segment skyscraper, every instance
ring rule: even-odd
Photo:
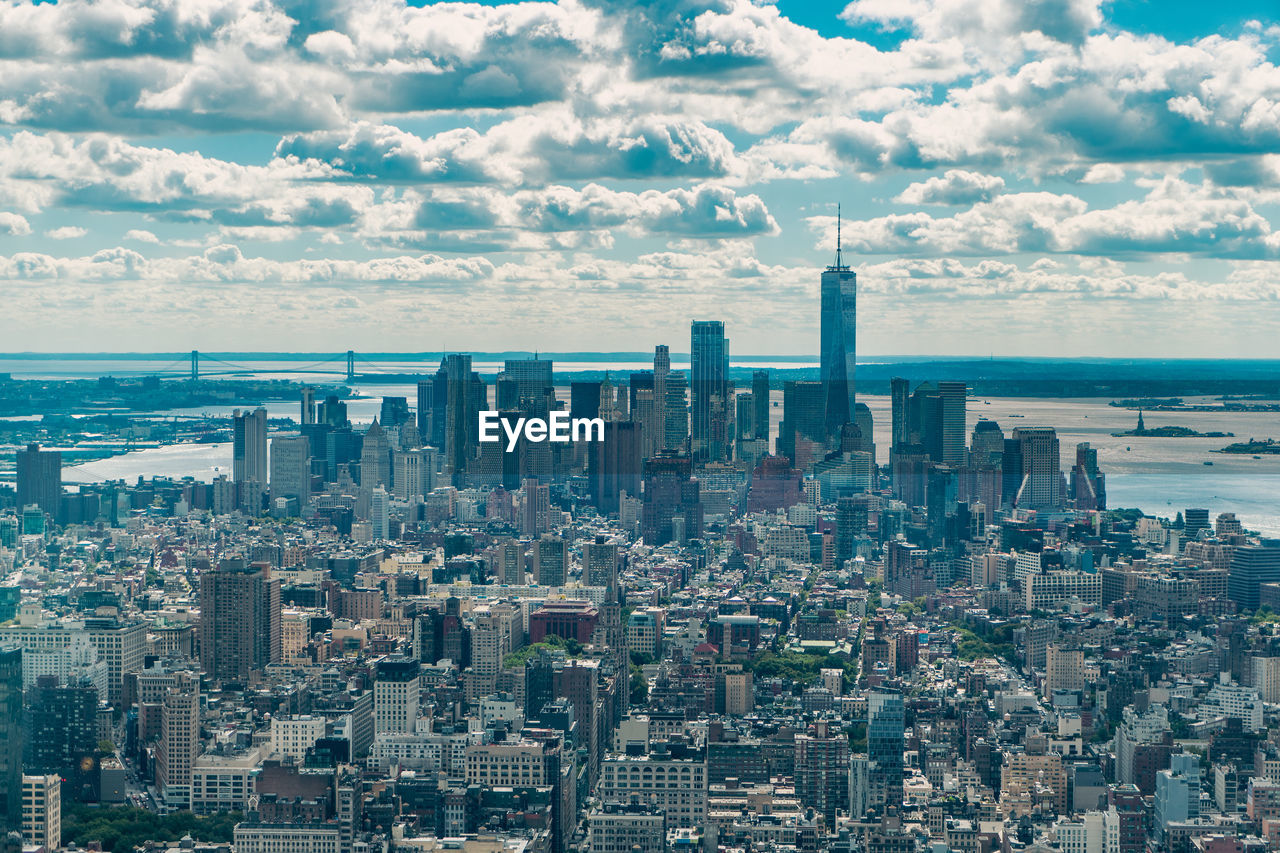
[[[267,433],[267,410],[260,407],[251,412],[235,410],[233,414],[233,480],[238,484],[253,484],[259,495],[268,485]]]
[[[374,686],[374,709],[376,732],[410,733],[414,731],[419,712],[420,676],[420,662],[412,658],[384,658],[376,663]]]
[[[938,388],[942,409],[941,437],[942,457],[939,461],[947,465],[960,466],[965,463],[965,456],[967,384],[962,381],[939,381]]]
[[[536,543],[535,558],[538,584],[542,586],[558,587],[566,585],[568,569],[568,552],[564,539],[545,532]]]
[[[779,427],[777,450],[779,455],[787,457],[794,467],[806,472],[812,463],[821,459],[825,448],[825,421],[826,387],[823,383],[807,381],[786,381],[783,387],[783,415]]]
[[[605,516],[619,511],[619,494],[624,491],[633,498],[639,494],[641,479],[641,446],[642,432],[640,424],[632,421],[606,421],[602,441],[591,442],[588,446],[588,474],[591,502]]]
[[[871,805],[901,807],[903,794],[903,765],[905,712],[903,696],[898,690],[889,688],[875,688],[867,694],[867,740]]]
[[[315,395],[315,388],[311,386],[305,386],[301,389],[300,396],[300,424],[305,425],[315,424],[316,420]]]
[[[310,500],[311,470],[310,451],[310,440],[305,437],[276,437],[271,440],[270,475],[270,496],[272,501],[282,497],[296,497],[300,506],[308,504]]]
[[[373,537],[379,541],[384,541],[390,538],[390,518],[389,495],[385,487],[379,484],[370,491],[370,520]]]
[[[21,831],[22,825],[21,791],[25,732],[22,719],[23,695],[22,650],[19,646],[0,647],[0,816],[7,831]]]
[[[391,467],[390,444],[385,432],[376,417],[364,435],[360,460],[360,484],[363,491],[370,492],[378,485],[389,486],[391,482]]]
[[[653,438],[652,444],[655,450],[661,450],[666,448],[666,430],[668,401],[667,396],[667,381],[671,372],[669,347],[665,345],[656,345],[653,362],[654,422],[658,433]]]
[[[849,738],[841,730],[831,732],[827,721],[821,719],[807,733],[795,735],[795,786],[796,796],[802,806],[811,807],[823,815],[827,826],[834,826],[836,811],[848,809]]]
[[[97,751],[98,747],[97,716],[99,696],[97,688],[88,682],[61,685],[57,676],[40,676],[29,694],[28,722],[25,769],[29,773],[56,774],[68,782],[65,792],[69,800],[95,801],[98,785]]]
[[[909,432],[908,409],[910,394],[910,381],[903,377],[892,377],[891,382],[891,449],[896,449],[900,446],[909,442]]]
[[[1258,546],[1240,546],[1233,551],[1228,577],[1228,598],[1237,604],[1241,611],[1254,611],[1259,607],[1260,587],[1262,583],[1280,583],[1280,540],[1264,539]]]
[[[241,558],[222,559],[217,568],[202,573],[200,579],[200,655],[202,668],[211,679],[243,683],[249,679],[250,673],[280,660],[281,644],[280,582],[270,577],[270,567],[263,563],[250,564]]]
[[[752,426],[754,437],[767,441],[770,437],[771,424],[770,411],[770,373],[766,370],[758,370],[753,373],[751,394],[754,413]]]
[[[430,444],[432,438],[431,425],[433,402],[433,384],[431,380],[418,381],[416,388],[417,396],[416,421],[419,435]]]
[[[671,541],[701,536],[702,512],[699,481],[691,476],[691,462],[687,456],[660,455],[644,462],[643,495],[641,526],[645,545],[659,546]]]
[[[504,362],[504,369],[497,379],[499,383],[509,384],[514,399],[499,399],[496,406],[502,410],[527,408],[529,400],[536,399],[543,401],[554,395],[553,378],[553,360],[534,358],[525,359],[509,359]]]
[[[685,450],[689,435],[689,415],[687,397],[687,379],[684,371],[670,371],[665,380],[666,393],[664,435],[664,449],[671,451]]]
[[[604,535],[596,535],[593,542],[584,544],[583,548],[584,580],[587,585],[607,587],[612,595],[616,593],[619,549],[618,543],[608,541]]]
[[[821,276],[820,295],[820,379],[824,386],[826,435],[829,439],[839,437],[841,425],[851,421],[855,400],[856,310],[856,275],[842,260],[839,224],[838,220],[836,262],[825,269]]]
[[[191,672],[176,673],[174,685],[166,689],[161,708],[161,734],[156,753],[156,782],[165,805],[170,808],[186,809],[190,807],[192,772],[194,762],[201,752],[200,723],[200,702],[199,681]]]
[[[1012,436],[1020,445],[1022,468],[1022,480],[1014,500],[1015,506],[1036,509],[1053,509],[1062,507],[1060,452],[1056,430],[1048,427],[1015,428]]]
[[[441,365],[445,375],[445,399],[443,437],[445,453],[443,470],[453,478],[454,485],[461,485],[468,464],[473,456],[478,440],[479,428],[478,417],[479,411],[488,407],[487,387],[472,369],[471,355],[463,354],[448,354]]]
[[[698,462],[718,461],[724,458],[726,437],[722,430],[718,436],[714,427],[718,415],[722,419],[728,403],[729,342],[724,333],[723,321],[693,321],[691,325],[691,389],[692,409],[691,432],[691,453]]]
[[[19,511],[32,504],[39,506],[42,511],[56,519],[58,515],[61,496],[61,452],[40,450],[40,444],[29,444],[26,449],[17,451],[16,458],[16,504]]]

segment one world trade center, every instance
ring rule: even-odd
[[[836,257],[834,265],[828,266],[821,275],[821,294],[820,339],[821,351],[820,376],[825,397],[825,421],[828,440],[838,438],[843,425],[852,421],[855,408],[856,274],[842,261],[839,212],[838,211]]]

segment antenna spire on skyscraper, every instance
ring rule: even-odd
[[[835,263],[827,268],[830,272],[843,272],[848,271],[848,267],[844,266],[842,254],[842,205],[838,201],[837,206],[837,242]]]
[[[837,210],[837,244],[836,267],[841,267],[842,265],[841,227],[842,223],[841,218],[841,205],[838,201]]]

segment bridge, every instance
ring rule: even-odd
[[[376,363],[357,360],[356,353],[351,350],[315,361],[294,366],[291,362],[280,362],[279,366],[267,367],[235,363],[207,354],[202,355],[199,350],[191,350],[189,358],[189,370],[179,370],[186,360],[178,359],[166,365],[157,371],[144,371],[145,375],[163,378],[187,377],[192,383],[202,379],[231,376],[256,376],[278,374],[312,374],[320,376],[343,376],[347,382],[353,382],[362,377],[376,377],[380,375],[401,375],[380,368]],[[423,374],[434,372],[435,367],[424,361]]]

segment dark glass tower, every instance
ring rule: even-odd
[[[867,728],[867,747],[870,766],[869,777],[873,803],[900,808],[902,804],[904,771],[903,766],[905,711],[903,697],[899,691],[887,688],[878,688],[869,692],[867,698],[868,723]]]
[[[717,416],[723,418],[729,404],[728,393],[729,341],[725,338],[723,321],[693,321],[691,327],[691,394],[692,402],[691,447],[694,458],[699,461],[719,461],[725,457],[725,435],[713,427]]]
[[[22,652],[19,646],[0,648],[0,815],[6,831],[22,831],[22,808],[21,799],[24,745]]]
[[[855,401],[856,308],[856,275],[842,260],[838,220],[837,249],[835,263],[827,267],[821,276],[820,301],[820,343],[821,347],[820,378],[823,383],[826,401],[825,410],[827,438],[839,436],[841,427],[852,420]]]

